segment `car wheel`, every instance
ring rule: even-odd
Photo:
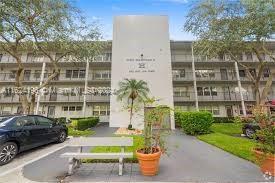
[[[58,143],[62,143],[66,140],[67,136],[66,132],[62,130],[59,134],[58,141]]]
[[[248,128],[245,129],[245,134],[248,138],[252,139],[254,137],[255,131],[255,130]]]
[[[12,142],[8,142],[6,143],[0,147],[0,165],[3,165],[8,163],[12,161],[15,157],[18,152],[18,148],[16,143]]]

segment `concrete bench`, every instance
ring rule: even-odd
[[[69,158],[69,162],[68,175],[72,175],[74,171],[74,169],[80,167],[81,163],[81,159],[117,159],[119,160],[119,175],[122,175],[124,166],[124,158],[132,158],[134,153],[130,152],[125,152],[125,147],[128,146],[133,146],[133,138],[131,137],[81,137],[79,138],[75,138],[71,139],[68,145],[69,146],[75,147],[79,147],[78,152],[70,152],[62,154],[61,157],[68,158]],[[121,152],[115,153],[83,153],[82,151],[82,147],[84,146],[117,146],[121,147]]]

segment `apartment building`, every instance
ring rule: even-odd
[[[243,113],[241,105],[241,94],[242,93],[247,112],[249,113],[250,106],[255,103],[255,95],[253,94],[252,85],[243,68],[238,66],[237,71],[234,62],[229,60],[226,55],[222,55],[218,58],[209,60],[209,59],[197,56],[192,56],[191,46],[193,42],[181,41],[170,41],[172,69],[174,98],[174,107],[187,111],[195,110],[197,100],[199,109],[209,111],[215,116],[235,116]],[[67,62],[65,59],[60,62],[60,73],[51,83],[48,90],[41,96],[38,113],[50,117],[79,117],[83,116],[83,107],[85,80],[86,71],[88,73],[88,87],[93,89],[92,94],[88,94],[86,98],[86,105],[85,116],[100,116],[101,122],[108,122],[110,113],[110,93],[105,91],[110,90],[111,82],[111,64],[112,60],[111,43],[103,54],[96,57],[89,64],[88,70],[86,70],[86,62]],[[0,56],[0,114],[10,114],[21,113],[22,109],[18,95],[14,93],[12,89],[15,82],[16,62],[12,56],[2,52]],[[44,75],[45,80],[53,70],[51,69],[49,60],[41,55],[34,55],[31,53],[22,53],[22,59],[25,66],[23,82],[29,87],[38,86],[40,81],[42,66],[43,62],[47,63]],[[256,64],[257,60],[256,56],[250,53],[243,53],[239,58],[245,63],[251,65],[251,72],[257,72]],[[267,55],[263,55],[266,60],[270,61],[266,66],[261,82],[263,86],[270,74],[270,70],[275,70],[275,65]],[[268,100],[275,100],[275,77]],[[241,83],[241,93],[238,86],[236,70],[240,77]],[[275,44],[273,41],[270,45],[275,55]],[[192,62],[194,58],[195,69],[192,69]],[[54,56],[59,53],[53,53]]]

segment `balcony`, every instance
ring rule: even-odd
[[[196,73],[196,80],[199,81],[237,81],[237,79],[234,72],[220,73],[222,72],[212,72],[210,73]],[[173,74],[173,81],[193,81],[193,73],[191,72],[185,72],[184,75],[177,75]]]
[[[82,94],[81,96],[77,95],[78,96],[66,95],[59,94],[55,95],[54,94],[52,95],[45,95],[41,96],[40,101],[43,102],[82,102],[84,101],[84,97]],[[20,102],[19,97],[18,95],[5,96],[1,94],[0,97],[0,103],[18,103]],[[110,96],[101,96],[87,95],[87,102],[110,102]]]
[[[80,74],[76,75],[69,75],[65,73],[62,73],[58,74],[55,78],[54,77],[52,81],[85,81],[85,73]],[[89,74],[88,80],[95,81],[109,81],[111,80],[111,76],[110,73],[99,75],[95,73],[90,73],[92,74]],[[40,73],[30,73],[23,75],[23,81],[26,82],[40,82]],[[16,73],[0,73],[0,81],[5,82],[15,82]],[[45,73],[44,76],[44,81],[52,74],[46,73]]]
[[[241,97],[239,93],[233,92],[217,92],[217,94],[216,95],[208,96],[202,96],[198,95],[198,101],[200,102],[207,101],[211,102],[210,101],[216,102],[217,101],[241,101]],[[188,93],[187,93],[183,96],[175,96],[174,94],[174,101],[177,102],[182,102],[195,101],[195,94],[194,92],[190,92]],[[243,94],[244,101],[255,101],[255,97],[252,95],[248,93],[247,94]]]

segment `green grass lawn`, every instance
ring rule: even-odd
[[[213,133],[204,135],[197,136],[197,138],[203,141],[213,145],[224,150],[244,159],[254,162],[255,162],[252,151],[251,150],[256,146],[256,142],[253,140],[248,139],[244,137],[237,137],[232,135],[242,134],[241,133],[241,126],[240,124],[230,123],[220,123],[218,124],[212,124],[214,125],[210,128],[212,129]]]
[[[141,136],[135,135],[130,136],[128,137],[133,137],[134,143],[134,145],[125,148],[125,152],[133,152],[133,158],[131,159],[126,159],[126,163],[127,161],[136,162],[137,162],[137,159],[135,153],[136,150],[142,148],[144,144],[144,138]],[[119,147],[109,146],[105,147],[103,146],[96,146],[98,147],[91,148],[90,152],[96,153],[111,152],[121,152],[121,148]],[[87,163],[87,161],[92,162],[98,161],[103,162],[109,162],[118,161],[116,160],[86,160]]]
[[[94,134],[95,134],[95,132],[91,130],[86,130],[82,131],[78,130],[74,130],[73,128],[69,127],[68,130],[68,136],[78,137],[83,136],[85,137],[90,136]]]
[[[238,123],[215,123],[211,126],[211,130],[214,132],[230,135],[238,135],[242,134],[242,124]]]

